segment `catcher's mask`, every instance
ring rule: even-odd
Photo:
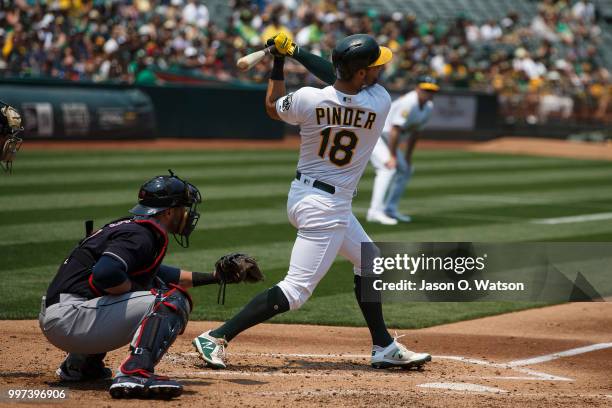
[[[0,166],[8,173],[12,173],[12,164],[15,157],[22,144],[22,139],[16,135],[23,130],[21,116],[14,108],[0,100]]]
[[[202,200],[199,190],[192,184],[182,179],[169,170],[170,176],[157,176],[143,184],[140,189],[138,197],[138,204],[131,209],[130,213],[140,216],[153,216],[170,208],[179,207],[183,208],[183,212],[173,235],[178,244],[185,248],[189,246],[189,237],[195,228],[201,215],[197,212],[197,206]]]

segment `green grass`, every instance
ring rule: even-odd
[[[125,214],[135,200],[138,188],[143,181],[170,168],[199,186],[204,196],[201,221],[193,235],[191,248],[183,249],[173,244],[166,259],[167,263],[202,271],[210,270],[216,259],[227,252],[239,250],[253,254],[259,259],[266,273],[266,282],[254,285],[235,285],[228,287],[226,306],[216,305],[216,286],[192,289],[195,302],[194,319],[226,319],[236,312],[255,294],[279,281],[285,274],[295,234],[286,217],[286,194],[295,169],[297,151],[224,151],[120,152],[28,151],[26,146],[19,156],[13,176],[0,176],[0,291],[0,319],[36,318],[40,299],[58,266],[83,233],[83,219],[94,218],[97,226]],[[612,220],[552,225],[540,225],[529,222],[534,219],[612,212],[612,162],[473,153],[458,151],[421,151],[415,157],[416,172],[401,208],[414,217],[414,223],[392,227],[365,223],[364,216],[369,203],[374,172],[368,168],[359,186],[359,194],[354,201],[354,211],[375,241],[612,241]],[[275,322],[362,326],[363,321],[352,292],[352,266],[339,258],[303,309],[277,316]],[[417,328],[539,306],[535,303],[517,302],[430,303],[385,304],[386,321],[395,328]]]

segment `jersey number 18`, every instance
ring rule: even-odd
[[[333,137],[333,143],[329,151],[329,160],[334,164],[341,167],[350,163],[352,158],[354,148],[357,146],[358,138],[354,132],[347,130],[339,130]],[[330,139],[332,128],[326,128],[321,133],[322,138],[320,148],[318,154],[323,159],[325,156]]]

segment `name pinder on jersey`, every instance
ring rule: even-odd
[[[346,126],[357,127],[367,129],[371,129],[376,117],[376,113],[359,109],[340,107],[316,107],[315,109],[317,122],[318,125],[325,124],[333,126]]]

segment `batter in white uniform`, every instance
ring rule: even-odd
[[[351,204],[357,185],[382,130],[391,104],[390,96],[384,88],[376,83],[382,66],[391,60],[392,54],[388,48],[379,46],[373,38],[362,33],[344,38],[333,50],[333,60],[338,78],[334,85],[321,89],[306,87],[286,96],[283,75],[283,57],[276,57],[268,86],[265,109],[270,117],[300,126],[301,144],[296,176],[291,185],[286,209],[290,221],[297,229],[297,236],[292,252],[287,275],[281,282],[253,298],[238,314],[217,329],[205,332],[193,340],[194,346],[208,365],[218,368],[226,368],[225,347],[239,333],[280,313],[301,307],[311,295],[319,282],[329,270],[338,253],[350,260],[354,266],[356,296],[372,336],[373,350],[371,364],[376,367],[421,365],[432,359],[429,354],[411,352],[389,335],[384,321],[380,302],[363,302],[361,298],[361,242],[372,242],[352,212]]]
[[[395,225],[399,222],[411,222],[411,217],[400,213],[398,209],[399,202],[414,171],[412,163],[412,155],[421,131],[429,120],[433,107],[432,96],[440,88],[433,77],[421,77],[418,82],[416,89],[400,97],[393,102],[384,126],[382,136],[378,141],[371,156],[371,161],[376,171],[370,207],[367,216],[367,221],[390,225]],[[405,154],[399,149],[400,144],[407,141],[407,146]]]

